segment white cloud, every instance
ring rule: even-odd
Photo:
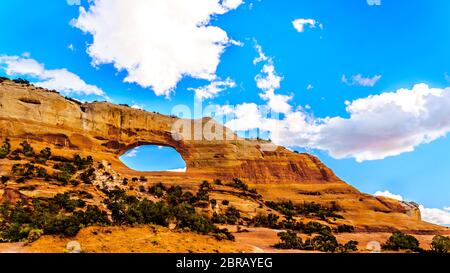
[[[230,121],[225,124],[236,130],[249,130],[261,127],[270,130],[270,137],[275,144],[286,146],[295,146],[326,151],[333,157],[339,159],[353,157],[358,161],[375,160],[397,155],[412,151],[419,145],[431,142],[446,135],[450,130],[450,88],[443,89],[431,88],[425,84],[417,84],[411,90],[405,89],[400,89],[394,92],[387,92],[377,95],[359,99],[347,103],[348,118],[337,117],[316,118],[300,109],[286,114],[282,120],[269,117],[262,117],[261,113],[252,115],[258,118],[258,122],[236,122]],[[257,111],[259,107],[255,105],[252,110]]]
[[[216,97],[220,92],[224,91],[229,88],[233,88],[236,87],[236,83],[230,78],[228,78],[224,80],[215,80],[210,83],[210,84],[196,88],[188,88],[188,90],[196,92],[195,93],[197,98],[202,99],[210,99]]]
[[[308,19],[300,18],[293,21],[292,22],[294,28],[299,32],[304,32],[305,28],[307,27],[312,28],[316,28],[314,27],[318,26],[322,29],[323,29],[323,25],[319,23],[316,20],[312,19]]]
[[[269,108],[276,112],[281,113],[288,113],[291,111],[292,107],[289,103],[289,102],[292,98],[291,96],[283,95],[274,93],[274,90],[267,90],[267,91],[261,94],[260,95],[261,98],[267,101],[267,104]]]
[[[421,212],[422,220],[425,221],[436,224],[441,225],[450,225],[450,213],[449,211],[445,209],[431,208],[426,208],[422,205],[419,206]]]
[[[346,75],[343,75],[341,79],[343,83],[347,84],[348,85],[355,85],[367,87],[372,87],[380,80],[382,76],[380,75],[375,75],[372,77],[364,77],[360,74],[355,75],[351,76],[351,79],[349,80]]]
[[[272,58],[267,57],[264,53],[260,45],[256,44],[255,48],[258,54],[258,58],[255,58],[253,62],[255,65],[261,62],[265,62],[259,74],[255,78],[256,83],[257,87],[263,91],[263,92],[258,95],[264,100],[267,101],[267,106],[273,111],[280,113],[289,113],[292,108],[288,101],[292,99],[292,96],[283,95],[279,94],[275,94],[275,90],[279,89],[282,78],[281,76],[277,74]]]
[[[144,106],[140,104],[133,104],[131,107],[131,108],[140,110],[144,110]]]
[[[230,0],[226,1],[212,0],[167,0],[163,1],[155,0],[136,0],[132,1],[110,0],[91,0],[89,11],[80,6],[80,13],[78,18],[73,20],[72,24],[83,31],[93,35],[93,42],[88,49],[88,54],[92,57],[94,65],[107,64],[112,63],[118,71],[125,70],[127,74],[125,82],[136,83],[143,87],[151,87],[156,95],[163,95],[168,96],[180,80],[185,76],[213,81],[216,77],[216,70],[225,47],[234,43],[223,29],[210,25],[211,19],[226,13],[242,4],[242,0]]]
[[[0,68],[4,70],[8,76],[22,76],[31,77],[36,79],[39,81],[33,82],[34,85],[49,89],[53,89],[66,94],[92,95],[105,96],[104,92],[99,88],[97,86],[88,84],[77,75],[64,68],[47,70],[44,65],[31,58],[25,57],[0,55]]]
[[[260,74],[259,74],[255,77],[256,83],[258,88],[265,91],[268,90],[272,90],[279,89],[280,87],[280,83],[282,79],[282,77],[278,75],[277,74],[274,66],[272,60],[269,60],[267,64],[264,65],[262,69]]]
[[[426,208],[422,205],[419,205],[422,220],[428,222],[440,225],[450,225],[450,212],[448,211],[449,207],[444,207],[444,209],[432,208]],[[373,195],[378,196],[382,196],[398,200],[398,201],[402,201],[404,200],[402,196],[397,194],[392,193],[387,190],[383,191],[378,191]]]
[[[368,5],[371,6],[375,6],[373,5],[377,6],[380,6],[381,4],[381,0],[366,0]]]
[[[258,55],[255,59],[254,57],[253,64],[255,65],[261,62],[264,62],[268,60],[268,58],[263,51],[261,46],[255,41],[255,47],[254,47],[258,54]]]
[[[401,195],[395,194],[392,193],[387,190],[383,191],[378,191],[374,193],[374,196],[380,196],[389,198],[394,199],[399,201],[403,201],[403,197]]]
[[[69,50],[74,51],[75,51],[75,48],[73,44],[69,44],[68,47]]]
[[[135,148],[127,152],[124,156],[125,157],[129,158],[133,158],[137,156],[139,151],[139,147]]]
[[[306,88],[308,91],[314,89],[314,86],[312,84],[308,84]]]

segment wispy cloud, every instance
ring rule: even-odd
[[[375,75],[372,77],[364,77],[360,74],[353,75],[349,80],[345,74],[343,75],[342,76],[341,81],[346,84],[352,86],[356,85],[357,86],[372,87],[376,85],[376,83],[383,77],[380,75]]]
[[[223,80],[218,79],[211,82],[207,85],[196,88],[188,88],[188,90],[196,92],[195,93],[196,97],[203,100],[204,99],[210,99],[216,97],[219,93],[224,91],[230,88],[232,88],[236,87],[236,83],[230,78],[228,77],[227,79]]]
[[[133,158],[137,156],[139,151],[139,147],[138,147],[136,148],[135,148],[127,152],[124,156],[124,157]]]

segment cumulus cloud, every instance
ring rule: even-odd
[[[218,79],[211,82],[210,84],[196,88],[188,88],[188,90],[196,92],[195,93],[196,97],[203,100],[204,99],[210,99],[216,97],[220,92],[224,91],[229,88],[233,88],[236,87],[236,83],[230,78],[226,78],[228,79],[222,80]]]
[[[216,71],[221,55],[226,47],[231,44],[235,44],[223,29],[210,25],[212,18],[226,13],[242,5],[242,0],[194,0],[190,1],[182,0],[136,0],[132,1],[112,0],[91,0],[89,10],[80,7],[79,18],[72,20],[72,25],[93,36],[93,42],[88,48],[87,52],[92,58],[93,65],[112,64],[119,71],[123,70],[127,72],[125,82],[136,83],[145,88],[151,87],[156,95],[163,95],[168,96],[180,80],[185,76],[213,81],[216,77]]]
[[[384,191],[376,191],[374,194],[374,196],[380,196],[389,198],[394,199],[399,201],[403,201],[403,197],[400,195],[391,193],[390,191],[386,190]]]
[[[421,213],[421,217],[423,221],[440,225],[450,225],[450,212],[448,207],[444,207],[443,209],[433,208],[427,208],[422,205],[418,205]],[[392,193],[387,190],[383,191],[378,191],[373,195],[378,196],[382,196],[394,199],[399,201],[403,201],[404,200],[402,196],[397,194]]]
[[[375,75],[372,77],[363,77],[361,74],[353,75],[349,80],[345,74],[344,74],[341,79],[343,83],[344,83],[351,86],[352,85],[362,86],[367,87],[372,87],[380,80],[382,76],[380,75]]]
[[[225,124],[236,130],[247,130],[256,129],[261,125],[270,130],[270,137],[275,144],[294,147],[301,147],[326,151],[333,157],[339,159],[353,157],[359,162],[367,160],[376,160],[412,151],[419,145],[431,142],[446,135],[450,130],[450,89],[432,88],[425,84],[417,84],[411,89],[400,89],[394,92],[385,92],[377,95],[359,99],[347,103],[346,109],[350,117],[337,117],[316,118],[300,109],[289,112],[281,119],[259,116],[259,123],[247,123],[238,121],[229,121]],[[257,109],[256,105],[252,109]],[[270,124],[269,129],[266,124]]]
[[[49,89],[53,89],[66,94],[90,95],[105,96],[105,93],[97,86],[88,84],[77,75],[64,68],[60,69],[53,69],[49,70],[45,68],[44,64],[40,63],[33,59],[28,57],[11,56],[1,55],[0,58],[0,69],[2,69],[10,76],[15,76],[30,77],[38,80],[33,83],[34,85]]]
[[[319,23],[316,20],[312,19],[308,19],[300,18],[293,21],[292,22],[293,27],[299,32],[304,32],[305,28],[307,27],[312,28],[316,28],[314,27],[318,26],[323,29],[323,25]]]
[[[440,225],[450,225],[450,213],[449,211],[445,209],[431,208],[426,208],[422,205],[419,206],[421,212],[422,220],[432,223]]]

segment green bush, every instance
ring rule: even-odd
[[[233,183],[226,184],[229,186],[234,188],[239,189],[243,191],[248,191],[249,189],[248,185],[244,183],[241,179],[237,178],[234,178],[232,182]]]
[[[227,221],[228,224],[236,224],[236,223],[240,218],[240,213],[236,208],[231,206],[227,208],[225,214]]]
[[[270,213],[266,215],[262,214],[259,214],[252,219],[251,224],[256,227],[262,227],[275,228],[279,228],[278,222],[279,218],[280,217],[274,214]]]
[[[385,250],[391,250],[396,251],[401,250],[420,251],[419,242],[414,236],[409,235],[405,234],[400,231],[396,231],[389,237],[385,244],[381,247]]]
[[[439,235],[433,237],[431,245],[431,251],[435,253],[450,253],[450,237]]]
[[[8,138],[7,138],[3,141],[3,145],[0,148],[0,159],[3,159],[7,157],[11,151],[11,146],[10,142]]]
[[[95,169],[91,167],[90,167],[79,175],[81,176],[79,177],[82,182],[86,184],[92,184],[92,181],[96,179]]]
[[[280,239],[281,242],[274,245],[275,248],[284,249],[303,249],[304,245],[302,239],[298,237],[296,232],[290,230],[285,232],[281,232],[277,234]]]
[[[165,190],[166,192],[166,187],[160,182],[156,184],[149,188],[149,193],[155,196],[156,197],[161,198],[164,194]]]
[[[27,141],[22,141],[24,142],[20,143],[20,146],[22,146],[22,151],[23,155],[27,157],[31,157],[35,155],[33,148]]]
[[[47,160],[51,157],[51,149],[47,147],[40,151],[40,153],[35,156],[36,163],[41,164],[45,164]]]
[[[345,224],[341,224],[343,225],[339,225],[335,228],[335,232],[340,233],[350,233],[354,232],[354,226],[349,225]]]
[[[83,158],[79,155],[77,154],[73,156],[73,163],[77,168],[79,170],[83,170],[91,166],[92,166],[93,162],[93,158],[90,156],[85,157],[87,158]]]

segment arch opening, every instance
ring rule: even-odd
[[[154,145],[142,145],[129,150],[118,158],[129,168],[137,171],[148,172],[159,172],[163,171],[172,172],[186,172],[186,163],[183,159],[181,155],[173,148],[168,146]]]

